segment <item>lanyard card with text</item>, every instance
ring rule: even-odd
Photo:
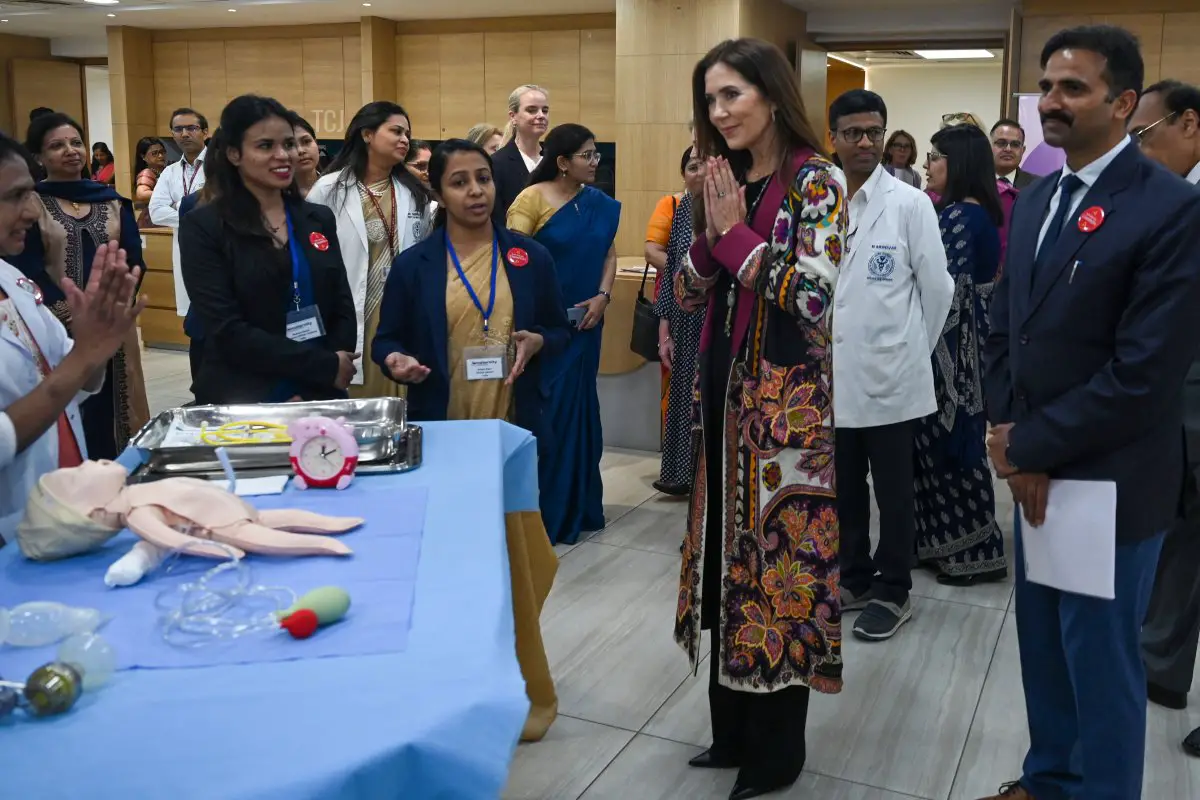
[[[291,301],[286,320],[286,334],[289,339],[299,342],[306,342],[323,337],[326,333],[319,309],[312,299],[311,276],[309,265],[295,236],[290,210],[286,213],[288,241],[292,264],[292,292]]]
[[[462,268],[456,252],[447,234],[445,239],[447,251],[455,267],[459,278],[473,303],[482,315],[482,330],[484,345],[463,348],[465,376],[467,380],[503,380],[507,375],[507,344],[502,340],[492,336],[489,329],[490,319],[495,306],[498,264],[498,239],[493,237],[489,303],[486,310]]]

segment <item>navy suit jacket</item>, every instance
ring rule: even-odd
[[[1034,264],[1038,236],[1061,173],[1056,173],[1022,191],[1014,208],[1004,272],[993,299],[990,332],[985,347],[985,388],[990,422],[1013,422],[1007,454],[1016,469],[1060,479],[1105,480],[1117,482],[1117,542],[1130,543],[1166,530],[1175,517],[1183,478],[1182,391],[1185,375],[1196,351],[1195,318],[1200,306],[1200,196],[1191,185],[1145,158],[1132,142],[1106,168],[1067,221],[1044,269],[1035,275]],[[1080,213],[1095,206],[1105,211],[1103,225],[1088,234],[1078,228]]]
[[[507,211],[520,193],[527,187],[530,173],[518,148],[515,137],[492,156],[493,178],[497,190],[493,212],[493,223],[498,229],[507,227]]]
[[[394,351],[414,357],[432,371],[423,382],[407,387],[407,413],[410,420],[445,420],[450,398],[448,323],[446,312],[447,258],[443,228],[439,227],[421,242],[398,254],[386,281],[376,336],[371,344],[371,358],[390,379],[384,360]],[[543,335],[543,348],[513,385],[516,424],[540,436],[540,424],[544,391],[541,380],[541,363],[565,350],[572,336],[553,260],[547,249],[532,239],[498,226],[499,251],[509,282],[514,307],[513,328]],[[521,248],[528,254],[528,264],[518,267],[507,260],[510,249]]]

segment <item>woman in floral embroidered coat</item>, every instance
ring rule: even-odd
[[[835,498],[830,313],[847,220],[843,174],[820,153],[819,140],[808,122],[793,71],[778,48],[757,39],[722,42],[697,64],[693,78],[694,111],[699,151],[711,154],[704,191],[693,208],[699,236],[674,287],[685,308],[707,302],[708,314],[701,345],[697,417],[703,427],[683,554],[675,636],[694,664],[700,656],[700,630],[713,632],[709,695],[714,745],[689,763],[697,767],[740,768],[731,800],[743,800],[792,784],[805,763],[804,735],[810,688],[835,694],[841,687],[838,527]]]

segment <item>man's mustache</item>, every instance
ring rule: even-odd
[[[1073,125],[1074,117],[1062,111],[1043,112],[1040,116],[1043,125],[1050,120],[1056,120],[1061,122],[1069,127]]]

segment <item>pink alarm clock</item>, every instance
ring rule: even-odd
[[[297,420],[289,425],[287,431],[292,441],[289,453],[290,461],[296,476],[294,483],[298,489],[315,488],[329,488],[344,489],[352,482],[359,455],[359,447],[350,427],[341,419],[335,420],[325,417],[308,417]]]

